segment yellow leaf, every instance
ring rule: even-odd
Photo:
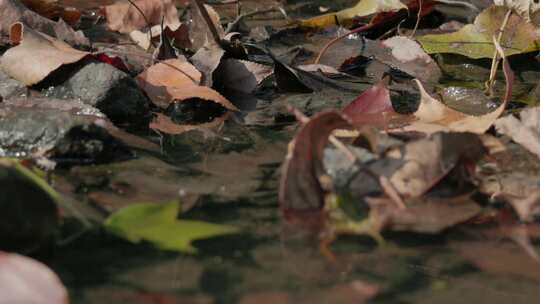
[[[333,13],[326,14],[307,19],[299,20],[299,24],[302,26],[311,27],[323,27],[336,24],[345,26],[350,25],[353,18],[367,16],[383,12],[387,12],[398,11],[402,9],[407,9],[407,6],[402,3],[398,0],[362,0],[353,7]]]

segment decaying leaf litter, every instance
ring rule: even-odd
[[[0,249],[37,257],[58,273],[70,292],[70,302],[153,303],[159,302],[232,303],[273,302],[311,303],[384,301],[441,302],[457,293],[467,301],[505,301],[505,296],[528,304],[539,296],[534,286],[540,276],[537,248],[539,207],[538,120],[539,78],[537,4],[530,1],[264,1],[89,1],[36,1],[0,0],[0,46],[0,182],[5,195],[0,202]],[[0,289],[11,289],[16,279],[54,303],[66,303],[66,290],[45,266],[11,252],[0,258]],[[29,293],[17,292],[2,300],[27,299]],[[473,288],[476,292],[458,293],[462,288]],[[43,274],[40,278],[28,276],[29,271]]]

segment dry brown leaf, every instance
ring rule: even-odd
[[[90,53],[77,50],[65,43],[23,25],[19,22],[14,24],[11,28],[10,38],[13,43],[18,45],[6,51],[0,60],[0,66],[6,74],[28,86],[39,83],[51,73],[63,65],[74,63],[82,59]]]
[[[9,35],[12,24],[17,22],[21,22],[36,30],[74,45],[90,45],[88,40],[81,31],[75,31],[62,20],[55,22],[44,17],[30,10],[19,0],[0,0],[0,34]]]
[[[213,121],[207,123],[195,125],[181,125],[173,122],[171,118],[165,115],[160,113],[156,113],[156,117],[149,125],[150,128],[154,130],[173,135],[178,135],[190,131],[195,130],[199,130],[207,134],[211,134],[215,130],[219,129],[224,123],[229,116],[226,114],[213,120]]]
[[[205,45],[210,44],[215,44],[216,42],[205,20],[202,16],[196,4],[191,0],[190,0],[191,4],[189,9],[189,13],[192,21],[189,25],[189,34],[194,50],[198,50]],[[220,22],[220,16],[212,6],[204,4],[210,18],[220,38],[224,38],[224,30]]]
[[[403,128],[403,130],[421,132],[429,134],[441,131],[468,132],[481,134],[488,130],[495,121],[504,111],[508,101],[507,99],[494,111],[484,115],[478,116],[469,115],[450,108],[438,100],[432,97],[426,92],[421,83],[417,80],[417,84],[421,94],[421,100],[418,110],[412,115],[418,120],[413,122],[409,125]]]
[[[170,59],[152,66],[138,76],[137,81],[142,90],[144,90],[155,105],[166,109],[171,103],[195,98],[205,100],[212,101],[221,105],[228,110],[237,111],[239,110],[224,97],[216,91],[208,87],[200,86],[201,78],[201,74],[193,65],[179,59]]]
[[[191,43],[189,37],[188,29],[185,24],[181,24],[176,30],[171,30],[168,26],[164,26],[163,32],[162,34],[162,30],[161,25],[152,26],[150,30],[143,31],[139,30],[135,30],[129,33],[130,38],[139,45],[142,49],[148,50],[152,45],[152,41],[153,41],[158,40],[161,35],[165,35],[169,39],[174,39],[174,46],[179,47],[184,49],[191,47]],[[152,40],[150,38],[151,35]]]
[[[175,87],[170,87],[167,89],[173,101],[182,101],[194,98],[214,102],[219,104],[228,110],[234,111],[238,111],[238,108],[231,103],[231,102],[216,91],[208,87],[192,85],[193,86],[186,86],[181,88]]]
[[[161,24],[163,17],[164,24],[174,30],[181,26],[174,0],[132,0],[144,15],[128,1],[121,0],[111,5],[105,6],[104,9],[109,29],[123,33],[128,33],[150,26]]]
[[[514,75],[500,47],[498,51],[503,60],[503,70],[506,82],[506,89],[502,104],[495,110],[487,114],[478,116],[470,115],[457,111],[448,107],[438,100],[429,95],[425,90],[420,81],[415,80],[420,90],[421,98],[419,107],[413,115],[417,120],[401,129],[407,131],[413,131],[431,134],[440,131],[467,132],[482,134],[488,130],[499,116],[503,113],[511,97]]]
[[[190,59],[193,64],[197,67],[197,69],[203,73],[203,83],[205,86],[212,87],[213,83],[213,74],[220,64],[225,52],[222,48],[214,43],[208,43],[199,49]]]
[[[474,163],[482,157],[485,153],[485,149],[478,135],[467,133],[437,133],[428,138],[415,141],[407,144],[403,147],[396,148],[391,150],[387,153],[387,158],[394,158],[404,161],[403,165],[393,172],[389,178],[392,184],[400,194],[406,197],[419,197],[423,195],[457,166],[466,161]]]
[[[222,80],[221,83],[227,88],[235,91],[249,94],[255,90],[259,86],[261,82],[273,73],[273,69],[272,67],[248,61],[233,59],[226,59],[221,63],[218,73]]]
[[[172,101],[171,97],[167,90],[171,87],[175,87],[182,88],[188,86],[197,86],[200,84],[202,75],[193,65],[180,59],[169,59],[151,66],[145,71],[136,77],[137,82],[143,91],[145,91],[153,103],[163,108],[168,107]]]
[[[507,116],[499,119],[495,122],[495,127],[498,133],[504,134],[512,138],[514,142],[518,143],[528,150],[536,155],[540,158],[540,107],[526,109],[520,112],[520,119],[518,119],[512,115]]]
[[[75,25],[80,20],[82,13],[74,7],[65,7],[59,4],[58,0],[20,0],[24,5],[33,11],[49,19],[55,19],[60,18],[62,19],[71,25]]]

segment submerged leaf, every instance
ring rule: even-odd
[[[237,228],[230,226],[214,224],[200,221],[190,220],[182,220],[177,218],[180,210],[180,202],[173,201],[161,204],[139,204],[130,206],[122,209],[111,215],[105,222],[105,227],[110,231],[132,242],[137,243],[143,241],[147,241],[164,250],[171,250],[188,253],[197,253],[197,250],[190,244],[196,240],[203,239],[230,234],[238,232]]]

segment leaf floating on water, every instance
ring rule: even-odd
[[[170,250],[188,253],[197,253],[197,249],[191,245],[192,241],[231,234],[239,232],[237,228],[230,226],[214,224],[200,221],[178,219],[180,204],[179,202],[174,201],[161,204],[137,204],[122,209],[111,215],[105,222],[105,226],[109,231],[134,243],[138,243],[142,241],[147,241],[164,250]]]

